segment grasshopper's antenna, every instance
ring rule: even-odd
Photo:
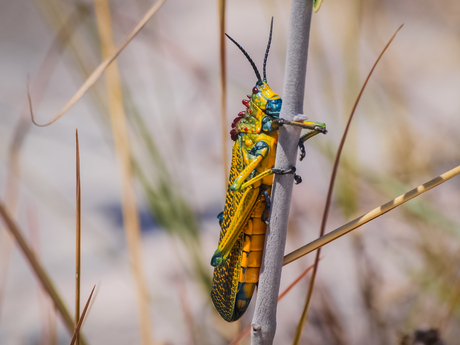
[[[225,34],[242,52],[248,60],[253,68],[255,73],[258,80],[258,81],[262,81],[260,75],[260,74],[255,64],[247,52],[243,49],[241,45],[240,45],[232,38],[227,34]]]
[[[272,38],[273,22],[273,18],[272,16],[271,22],[269,38],[268,43],[265,54],[263,66],[263,73],[264,81],[266,81],[266,65],[268,57],[268,55],[270,48]]]

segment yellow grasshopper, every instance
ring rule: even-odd
[[[279,118],[282,102],[281,98],[271,89],[266,80],[266,64],[272,36],[273,22],[272,18],[269,39],[264,59],[262,79],[255,64],[248,54],[237,42],[227,35],[230,40],[241,50],[252,66],[258,80],[247,100],[243,100],[246,110],[239,113],[232,124],[231,137],[234,141],[230,174],[224,210],[218,216],[221,229],[218,247],[211,260],[211,265],[215,267],[213,277],[211,296],[216,309],[226,321],[234,321],[240,318],[246,310],[258,281],[270,208],[270,197],[274,174],[293,174],[297,184],[301,182],[301,178],[295,174],[295,167],[284,170],[274,168],[279,127],[283,125],[299,126],[311,130],[300,138],[301,161],[305,155],[304,142],[319,133],[327,133],[325,123],[289,121]]]

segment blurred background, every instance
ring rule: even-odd
[[[39,128],[31,124],[27,99],[28,80],[37,123],[44,124],[54,117],[102,60],[106,43],[102,33],[108,17],[116,46],[153,4],[150,0],[110,0],[110,11],[97,10],[92,0],[18,0],[0,2],[0,199],[5,203],[74,315],[75,279],[75,128],[79,130],[81,158],[82,226],[81,298],[83,307],[94,283],[99,287],[82,331],[89,344],[141,344],[136,282],[131,270],[123,213],[123,175],[111,127],[122,126],[129,139],[121,147],[128,151],[141,233],[140,257],[147,290],[150,334],[157,344],[229,344],[251,320],[255,301],[239,323],[228,324],[220,319],[210,301],[211,257],[217,245],[219,228],[216,216],[223,209],[231,140],[222,136],[218,2],[168,0],[116,60],[122,97],[115,100],[107,95],[111,85],[103,76],[64,117],[49,127]],[[312,121],[326,122],[329,133],[307,142],[307,158],[296,166],[304,182],[294,188],[286,253],[317,238],[334,156],[347,119],[365,77],[388,40],[403,22],[404,26],[377,67],[360,102],[340,164],[327,232],[460,164],[460,2],[453,0],[434,3],[428,0],[325,0],[320,11],[313,16],[304,111]],[[402,344],[417,330],[436,329],[447,344],[460,344],[460,181],[458,177],[324,247],[311,309],[302,340],[303,344]],[[68,344],[71,337],[2,222],[0,230],[0,344]],[[271,19],[274,15],[274,33],[267,69],[268,84],[283,97],[284,64],[289,22],[290,2],[278,0],[254,1],[233,0],[226,5],[226,31],[245,48],[261,70]],[[256,81],[251,67],[239,50],[227,40],[227,128],[244,107],[241,103]],[[278,305],[276,344],[292,343],[308,287],[309,274]],[[310,254],[283,269],[281,292],[314,261]],[[125,111],[126,124],[111,120],[114,111]],[[247,336],[240,344],[250,343]]]

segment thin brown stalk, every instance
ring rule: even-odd
[[[331,176],[321,224],[320,233],[319,238],[324,235],[332,197],[332,195],[341,155],[350,126],[358,104],[362,95],[371,76],[377,65],[385,52],[403,25],[401,25],[396,31],[382,51],[368,75],[361,89],[353,107],[336,154]],[[306,300],[302,314],[297,327],[295,338],[293,344],[298,345],[301,337],[303,328],[308,317],[308,312],[314,288],[321,250],[321,248],[319,248],[316,254],[312,275],[310,282]]]
[[[32,110],[32,103],[30,97],[29,98],[31,118],[32,122],[37,126],[42,127],[48,126],[55,122],[64,115],[71,108],[75,105],[75,104],[102,75],[108,67],[118,56],[131,41],[140,31],[166,0],[158,0],[147,12],[131,32],[128,33],[118,45],[104,60],[93,72],[87,79],[80,88],[68,102],[51,121],[44,124],[39,124],[35,122]]]
[[[76,131],[76,262],[75,285],[75,326],[79,323],[80,310],[80,284],[81,262],[81,196],[80,173],[80,158],[79,145],[78,128]],[[79,345],[80,341],[79,333],[77,330],[76,335],[76,344]]]
[[[226,0],[218,0],[219,24],[219,35],[220,69],[221,95],[221,111],[222,133],[222,156],[224,175],[224,187],[226,191],[229,171],[228,162],[228,140],[229,138],[227,126],[227,115],[226,108],[227,110],[226,101],[227,94],[226,85],[226,66],[225,31],[225,12]]]
[[[315,266],[311,265],[298,276],[279,296],[278,298],[278,302],[280,302],[291,290],[294,286],[298,284],[303,277]],[[241,331],[229,345],[236,345],[247,336],[249,335],[251,329],[251,325],[249,324]]]
[[[95,289],[96,285],[94,285],[90,295],[86,303],[78,323],[75,328],[70,344],[70,345],[74,345],[77,339],[78,339],[78,335],[85,319],[86,313],[90,304],[93,293]]]
[[[131,152],[127,128],[126,118],[122,98],[122,92],[117,64],[114,62],[111,66],[107,68],[106,75],[107,88],[109,103],[109,109],[116,154],[117,155],[122,177],[122,202],[123,218],[127,239],[131,267],[134,278],[137,291],[137,297],[141,337],[141,341],[143,345],[149,345],[153,343],[152,324],[149,308],[149,299],[145,277],[142,263],[140,231],[140,227],[136,205],[135,195],[132,178],[131,157]],[[113,37],[109,5],[107,0],[95,0],[95,9],[99,33],[101,40],[102,53],[104,60],[115,55],[112,53],[118,51],[113,42]],[[161,0],[156,4],[162,4]]]
[[[33,250],[31,249],[14,220],[6,209],[2,201],[0,201],[0,215],[3,219],[6,227],[13,237],[21,250],[36,276],[42,285],[44,289],[53,301],[55,307],[60,314],[68,331],[72,334],[74,331],[74,322],[67,307],[58,292],[49,276],[37,258]],[[84,339],[81,339],[81,343],[85,343]]]

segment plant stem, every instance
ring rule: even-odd
[[[293,175],[275,175],[272,194],[273,200],[269,227],[267,231],[264,254],[259,281],[259,286],[255,312],[252,323],[252,338],[251,344],[255,345],[264,344],[272,344],[276,329],[276,313],[281,274],[282,264],[285,247],[287,226],[293,185]],[[283,93],[283,105],[280,117],[291,121],[296,115],[303,113],[303,106],[309,39],[312,10],[312,0],[292,0],[290,29],[287,52],[285,75]],[[298,141],[301,129],[290,126],[280,128],[275,167],[283,169],[295,166]]]

